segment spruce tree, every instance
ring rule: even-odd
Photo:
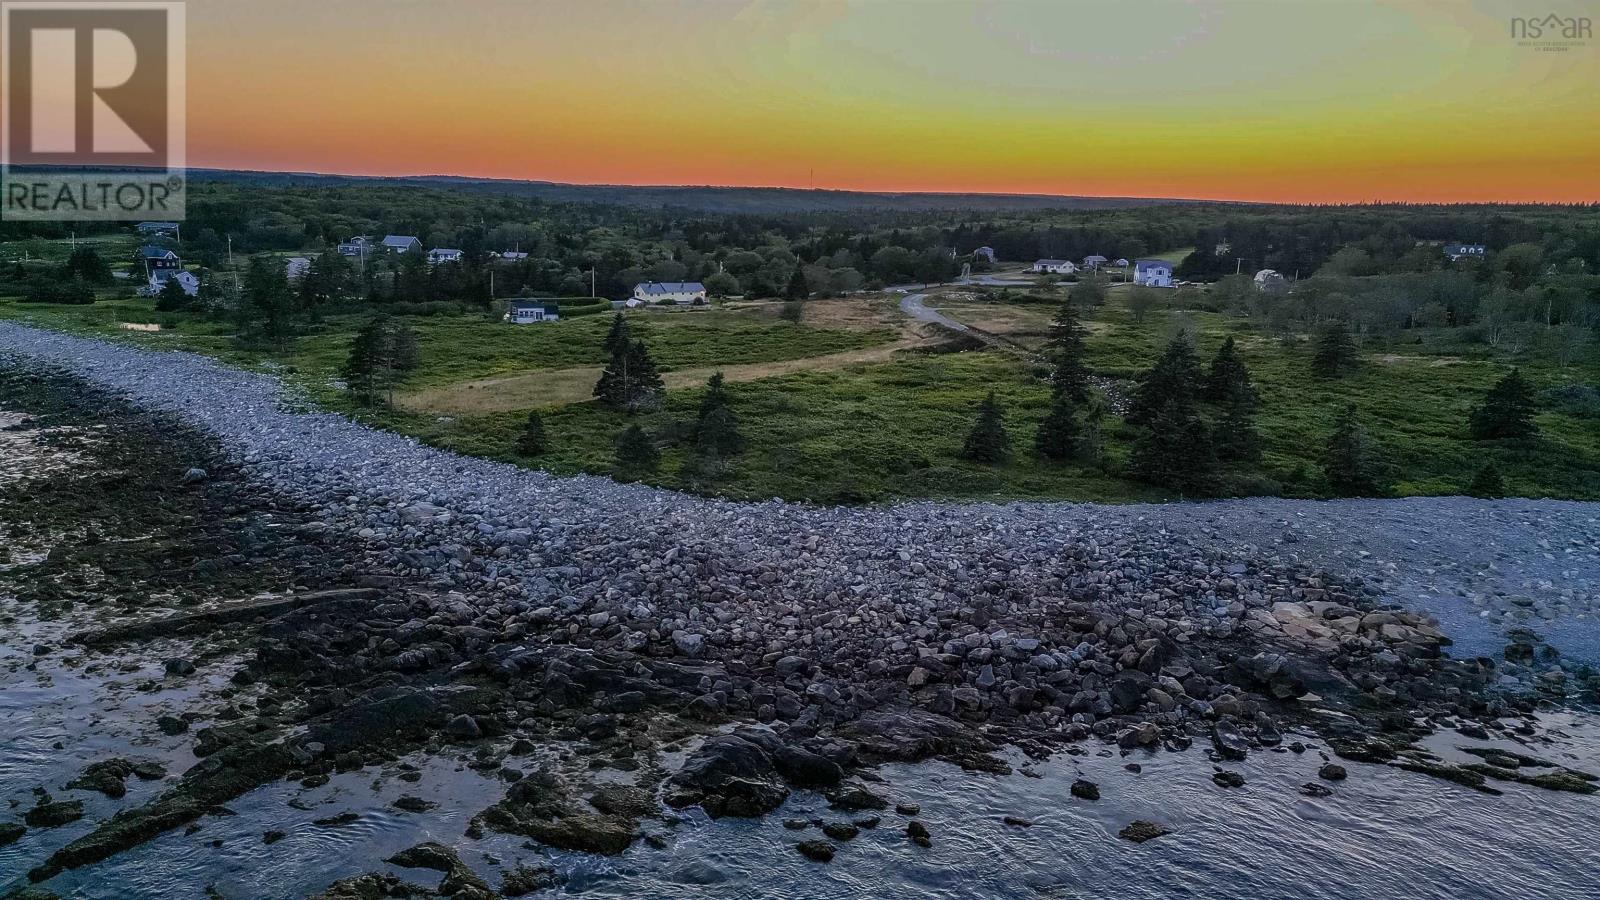
[[[177,278],[169,277],[164,283],[156,298],[155,309],[159,311],[178,311],[187,308],[190,304],[191,298]]]
[[[1080,451],[1081,431],[1077,418],[1077,407],[1072,398],[1064,391],[1053,392],[1049,410],[1035,435],[1035,450],[1043,457],[1056,461],[1071,459]]]
[[[1142,375],[1131,399],[1125,421],[1135,425],[1149,425],[1157,419],[1165,406],[1171,403],[1185,404],[1192,412],[1193,399],[1197,396],[1201,382],[1199,366],[1193,346],[1186,332],[1180,331],[1169,343],[1162,356],[1153,367]]]
[[[1229,336],[1213,359],[1205,383],[1205,396],[1220,406],[1220,416],[1213,430],[1213,443],[1218,460],[1226,462],[1253,462],[1260,457],[1259,437],[1255,427],[1255,412],[1258,399],[1247,368],[1237,353],[1233,337]]]
[[[695,447],[698,452],[704,456],[722,459],[737,455],[744,450],[745,442],[738,429],[737,420],[731,409],[726,406],[720,406],[710,411],[698,424]]]
[[[1052,324],[1049,341],[1046,346],[1046,352],[1052,365],[1051,385],[1054,393],[1066,393],[1069,399],[1076,403],[1085,402],[1088,398],[1088,375],[1083,363],[1083,329],[1071,300],[1062,304]]]
[[[1183,395],[1163,405],[1135,443],[1131,463],[1134,474],[1141,480],[1176,489],[1186,494],[1199,495],[1210,493],[1215,487],[1216,460],[1209,430],[1189,398]]]
[[[1355,407],[1346,408],[1338,417],[1324,453],[1324,475],[1330,489],[1337,496],[1377,496],[1384,493],[1376,451],[1357,417]]]
[[[626,351],[631,342],[631,337],[628,325],[623,314],[619,312],[614,315],[613,320],[603,343],[603,348],[609,357],[614,357]]]
[[[1221,404],[1244,402],[1253,407],[1257,398],[1250,379],[1250,373],[1237,351],[1234,338],[1229,335],[1212,360],[1205,382],[1205,399]]]
[[[810,292],[805,276],[802,264],[797,262],[785,290],[784,297],[789,300],[804,300],[809,298]]]
[[[381,314],[369,320],[354,336],[342,373],[348,388],[360,403],[370,404],[381,398],[392,403],[393,388],[420,363],[415,336],[409,327]]]
[[[1466,492],[1469,496],[1487,499],[1503,498],[1506,494],[1506,488],[1502,477],[1496,465],[1492,461],[1485,464],[1476,474],[1469,485]]]
[[[1479,440],[1502,439],[1527,439],[1537,434],[1537,427],[1533,420],[1534,400],[1532,388],[1516,368],[1493,385],[1481,403],[1472,410],[1469,423],[1472,436]]]
[[[658,372],[643,340],[633,342],[628,352],[626,369],[628,378],[627,407],[630,412],[647,411],[659,408],[665,393],[664,381]]]
[[[540,415],[537,411],[531,411],[516,444],[516,451],[520,456],[535,457],[544,454],[548,448],[548,441],[547,434]]]
[[[1254,462],[1260,459],[1260,439],[1256,429],[1253,407],[1241,402],[1233,402],[1223,407],[1221,414],[1212,431],[1212,444],[1218,461],[1233,463]]]
[[[1347,328],[1342,322],[1334,321],[1323,328],[1318,338],[1311,366],[1313,374],[1325,378],[1336,378],[1355,370],[1359,364],[1356,346]]]
[[[1002,462],[1008,458],[1010,453],[1010,438],[1004,427],[1003,412],[992,390],[980,405],[972,428],[966,440],[961,454],[963,458],[979,462],[992,463]]]
[[[653,442],[639,424],[633,423],[621,433],[616,442],[616,467],[618,471],[628,473],[653,472],[659,465],[660,455]]]
[[[593,393],[602,403],[610,408],[631,413],[656,409],[660,406],[665,390],[664,383],[653,362],[643,341],[634,341],[623,350],[613,354],[597,383]]]
[[[728,406],[729,400],[723,373],[719,371],[713,374],[707,381],[705,394],[703,395],[699,409],[698,418],[703,421],[709,413],[718,408]]]

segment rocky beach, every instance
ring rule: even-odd
[[[1062,804],[1116,804],[1111,778],[1158,779],[1168,757],[1198,761],[1208,790],[1237,793],[1280,780],[1290,802],[1328,802],[1364,779],[1474,804],[1550,801],[1592,817],[1596,781],[1569,716],[1595,702],[1600,644],[1600,511],[1591,503],[1451,498],[1314,503],[1259,499],[1155,506],[926,503],[848,509],[696,498],[595,477],[562,478],[444,452],[307,407],[277,380],[183,353],[155,353],[0,323],[0,529],[0,613],[6,626],[7,724],[27,736],[0,751],[9,811],[0,820],[0,889],[96,896],[89,874],[183,836],[199,841],[267,793],[296,790],[308,834],[358,833],[372,821],[338,805],[362,781],[393,811],[384,855],[352,859],[319,884],[254,893],[213,885],[220,896],[513,896],[581,884],[571,859],[663,854],[713,820],[770,820],[787,866],[838,867],[870,839],[935,854],[957,818],[922,806],[908,785],[934,771],[955,785],[1054,773]],[[1161,847],[1186,832],[1155,799],[1104,827],[1117,846]],[[46,734],[57,719],[90,723],[94,739],[57,750]],[[268,857],[302,833],[264,827],[250,842]],[[995,826],[1024,834],[1042,813],[1017,810]]]

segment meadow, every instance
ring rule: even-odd
[[[153,300],[110,296],[89,306],[48,306],[0,298],[0,317],[152,347],[192,350],[244,367],[272,366],[325,406],[449,449],[567,474],[612,472],[616,436],[637,421],[663,451],[660,469],[642,477],[659,485],[748,499],[866,502],[916,498],[1055,499],[1115,502],[1172,499],[1174,493],[1125,477],[1134,432],[1112,415],[1103,420],[1100,460],[1051,464],[1031,453],[1032,438],[1049,400],[1038,354],[1065,286],[1040,285],[1028,295],[950,287],[935,290],[927,304],[1002,340],[977,350],[930,326],[914,326],[897,315],[893,293],[809,302],[801,323],[784,320],[779,302],[744,302],[716,308],[629,312],[632,334],[647,343],[670,388],[662,410],[630,417],[588,400],[605,358],[601,343],[611,316],[589,316],[541,326],[509,326],[486,314],[403,317],[416,334],[422,362],[398,393],[394,409],[356,408],[339,388],[338,374],[363,315],[336,312],[314,320],[286,353],[240,347],[230,322],[153,310]],[[1203,363],[1232,335],[1260,393],[1261,461],[1225,472],[1221,493],[1319,497],[1321,456],[1336,413],[1354,405],[1377,443],[1391,491],[1399,496],[1460,494],[1484,462],[1494,460],[1512,494],[1600,500],[1600,423],[1593,398],[1600,371],[1593,347],[1564,363],[1534,347],[1509,352],[1470,342],[1461,329],[1408,329],[1396,337],[1363,337],[1360,369],[1341,379],[1321,379],[1310,374],[1311,335],[1264,331],[1246,318],[1183,306],[1205,290],[1166,292],[1162,306],[1136,317],[1120,285],[1103,305],[1085,312],[1087,364],[1109,395],[1124,396],[1177,330],[1193,334]],[[1537,419],[1542,435],[1529,446],[1477,442],[1465,432],[1471,407],[1514,363],[1544,397]],[[711,476],[691,464],[689,436],[706,376],[727,370],[731,403],[748,448]],[[1000,402],[1015,452],[1007,463],[988,465],[963,461],[959,452],[978,403],[992,390]],[[541,412],[551,446],[536,460],[517,455],[515,444],[530,410]]]

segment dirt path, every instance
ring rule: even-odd
[[[395,399],[398,406],[409,411],[440,414],[480,415],[591,401],[593,389],[603,369],[599,365],[529,372],[471,381],[400,395]],[[889,361],[894,353],[928,343],[936,338],[921,334],[918,329],[907,328],[901,339],[890,344],[776,362],[688,368],[665,372],[663,378],[669,390],[700,386],[719,369],[727,381],[744,382],[801,372],[837,370],[857,364]]]
[[[730,382],[745,382],[802,372],[834,371],[855,365],[888,361],[898,352],[939,342],[951,331],[968,334],[994,346],[1010,350],[1021,349],[1014,341],[956,321],[921,303],[947,288],[942,287],[906,296],[898,304],[900,339],[887,344],[834,353],[773,362],[696,367],[663,372],[667,389],[682,389],[701,385],[719,369]],[[442,415],[483,415],[590,401],[602,368],[598,365],[515,373],[408,392],[395,397],[398,407],[412,412]],[[825,314],[819,302],[816,314]]]

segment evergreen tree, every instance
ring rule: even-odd
[[[517,440],[516,451],[520,456],[535,457],[544,454],[548,448],[548,440],[546,431],[540,415],[537,411],[530,411],[523,429]]]
[[[1342,322],[1334,321],[1323,328],[1318,338],[1311,366],[1313,374],[1325,378],[1336,378],[1355,370],[1359,364],[1357,349],[1347,328]]]
[[[652,441],[639,424],[633,423],[621,433],[616,442],[616,468],[622,472],[650,472],[656,470],[660,461],[660,454]]]
[[[356,277],[348,259],[340,254],[332,247],[325,247],[322,253],[312,260],[309,269],[301,277],[299,288],[304,304],[310,309],[345,298],[356,289]]]
[[[1192,412],[1194,400],[1200,388],[1201,374],[1193,346],[1186,332],[1180,331],[1169,343],[1162,356],[1152,368],[1142,375],[1131,399],[1125,421],[1135,425],[1149,425],[1157,419],[1165,406],[1172,403],[1182,404]]]
[[[201,313],[210,316],[215,316],[226,312],[227,301],[218,280],[212,277],[203,277],[200,281],[193,306]]]
[[[294,337],[296,330],[296,308],[295,297],[287,282],[284,264],[276,257],[262,255],[251,258],[246,274],[244,289],[244,302],[238,310],[244,318],[241,330],[243,334],[259,336],[263,341],[280,350],[285,349]]]
[[[619,353],[624,353],[631,343],[631,337],[628,325],[623,314],[619,312],[614,315],[612,323],[603,343],[603,348],[609,357],[616,357]]]
[[[113,283],[115,279],[109,265],[99,254],[93,246],[85,244],[74,249],[69,257],[64,269],[64,276],[68,281],[76,279],[92,285],[104,285]]]
[[[731,409],[726,406],[720,406],[713,409],[699,421],[696,436],[696,450],[703,456],[721,459],[737,455],[745,449],[744,439],[738,429],[737,420]]]
[[[1481,403],[1472,410],[1469,423],[1472,436],[1478,440],[1501,439],[1527,439],[1537,434],[1537,427],[1533,420],[1534,400],[1532,388],[1516,368],[1493,385]]]
[[[659,408],[665,393],[664,381],[658,372],[644,342],[640,340],[631,345],[626,357],[628,378],[627,407],[630,412],[648,411]]]
[[[1077,408],[1072,398],[1067,392],[1058,390],[1053,393],[1048,413],[1035,435],[1035,449],[1040,455],[1052,460],[1061,461],[1072,458],[1079,452],[1081,436],[1077,416]]]
[[[1212,360],[1205,382],[1205,396],[1207,400],[1221,404],[1245,403],[1253,408],[1258,397],[1251,383],[1250,374],[1237,351],[1234,338],[1229,335]]]
[[[1324,454],[1324,474],[1329,487],[1336,496],[1377,496],[1385,493],[1381,484],[1380,464],[1375,451],[1352,406],[1346,408],[1337,419]]]
[[[809,298],[810,292],[804,273],[803,265],[797,262],[788,282],[784,295],[787,300],[804,300]]]
[[[1002,462],[1010,456],[1010,438],[1004,427],[1003,412],[994,395],[991,391],[979,406],[975,422],[963,446],[962,457],[974,461],[990,463]]]
[[[415,335],[408,326],[381,314],[368,321],[355,335],[342,373],[348,388],[360,403],[371,404],[381,397],[392,404],[393,389],[419,362]]]
[[[613,354],[596,385],[594,395],[607,407],[632,413],[656,409],[660,405],[665,389],[664,383],[655,366],[643,341],[634,341],[623,350]]]
[[[1179,490],[1186,494],[1206,494],[1214,489],[1216,460],[1209,430],[1198,414],[1189,396],[1181,396],[1163,405],[1135,443],[1131,463],[1134,474],[1141,480]]]
[[[709,413],[716,409],[728,406],[729,400],[723,373],[719,371],[713,374],[707,381],[705,394],[703,395],[699,409],[698,418],[703,421]]]
[[[1080,323],[1073,304],[1070,300],[1062,304],[1052,324],[1046,352],[1052,365],[1051,385],[1053,393],[1065,393],[1072,402],[1081,403],[1088,399],[1088,375],[1083,363],[1084,346],[1083,341],[1084,330]]]
[[[1506,488],[1502,477],[1496,465],[1492,461],[1485,464],[1476,474],[1469,485],[1466,492],[1469,496],[1487,499],[1494,499],[1506,496]]]
[[[1255,424],[1253,406],[1240,402],[1232,402],[1225,406],[1212,431],[1212,444],[1218,461],[1231,463],[1254,462],[1260,459],[1260,440]]]
[[[1260,457],[1259,438],[1255,425],[1257,394],[1251,383],[1249,372],[1237,352],[1233,336],[1229,336],[1212,361],[1205,384],[1205,396],[1220,406],[1220,417],[1213,430],[1213,444],[1218,460],[1226,462],[1253,462]]]
[[[192,299],[177,278],[169,277],[164,283],[156,298],[155,309],[159,311],[179,311],[188,307]]]

